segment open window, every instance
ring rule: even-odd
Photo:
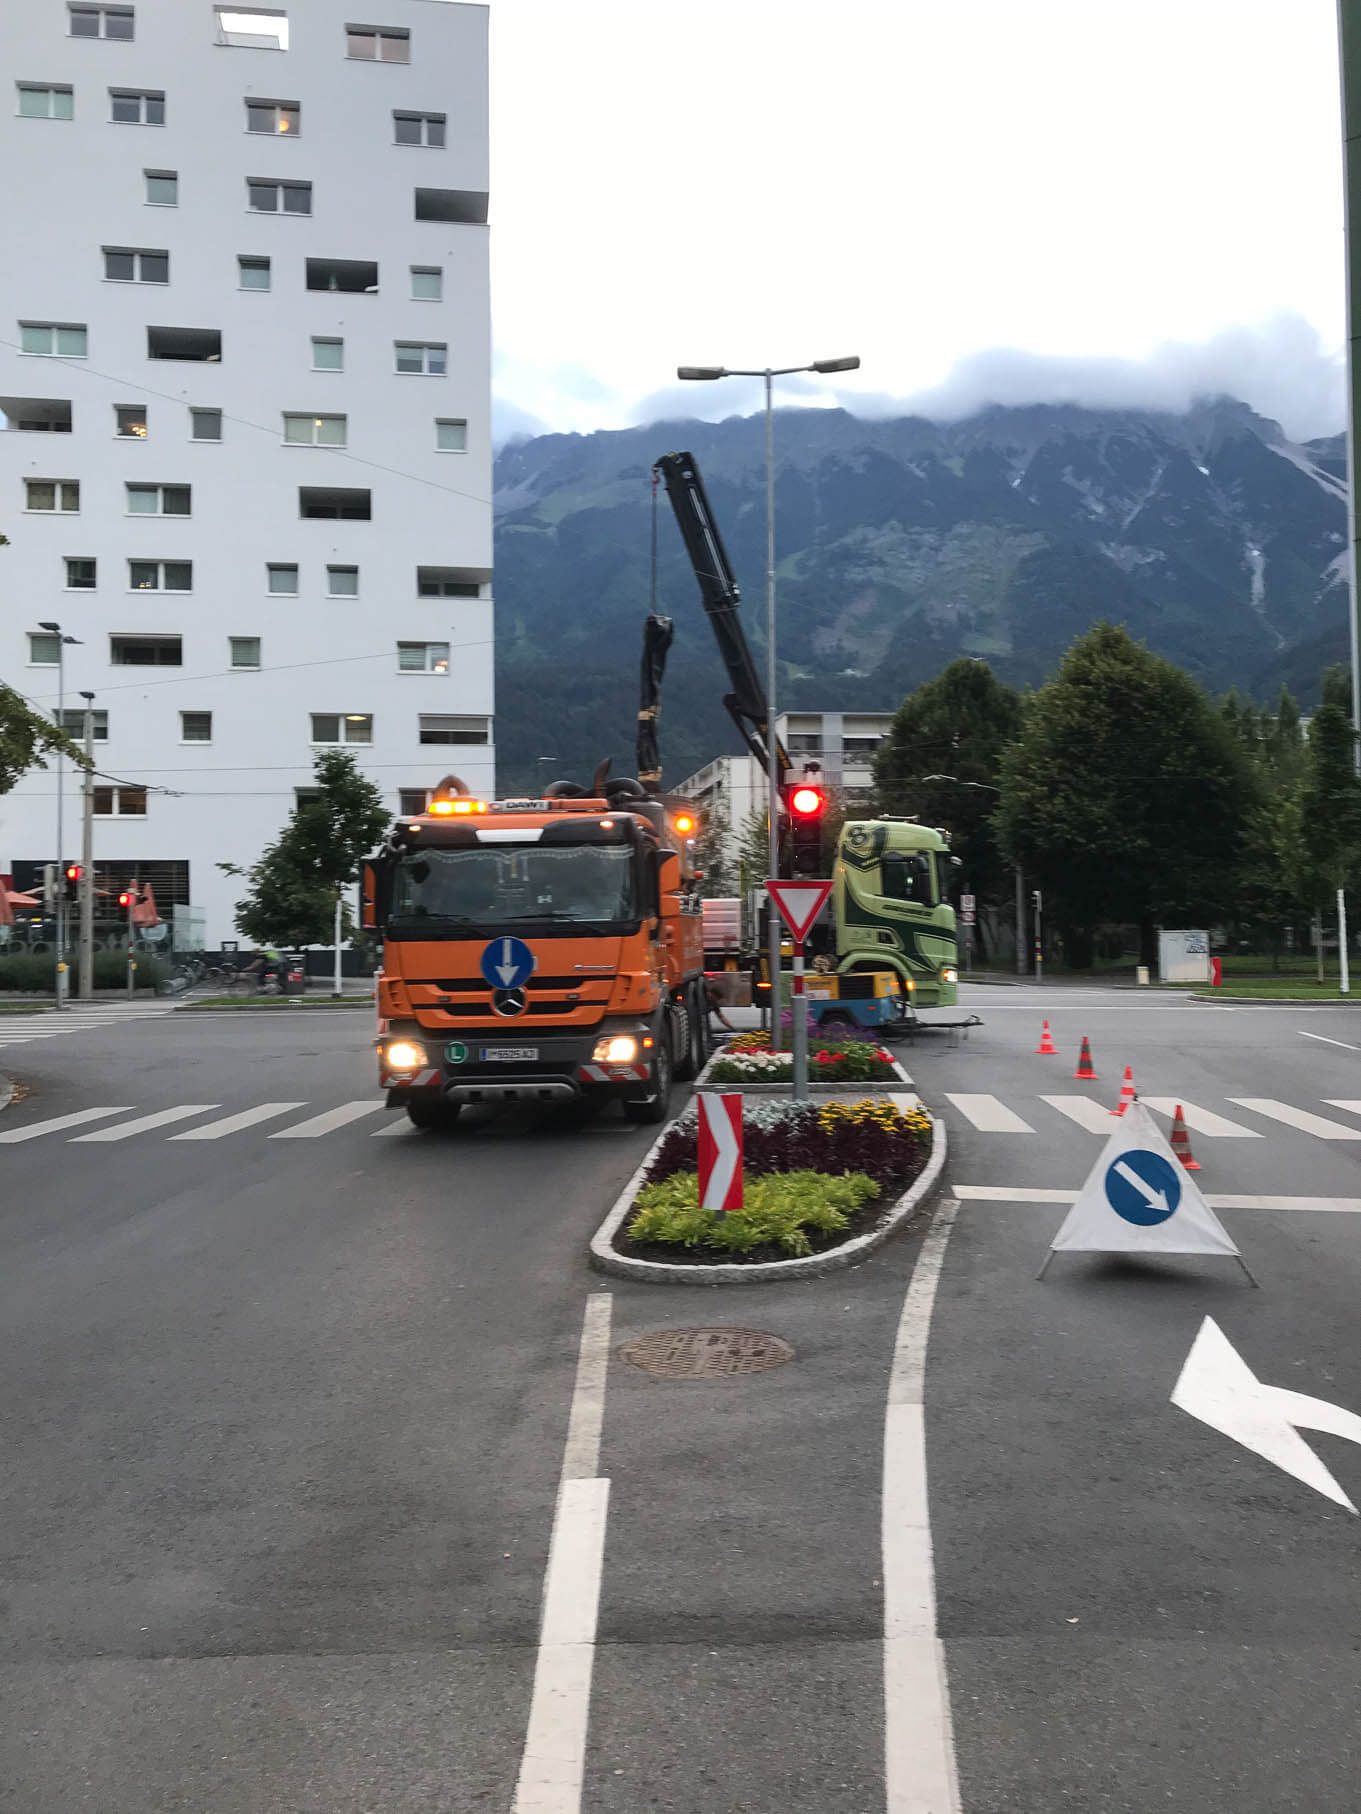
[[[305,518],[357,520],[371,520],[371,493],[368,489],[304,486],[299,488],[299,514]]]
[[[306,258],[306,288],[311,291],[323,291],[373,294],[378,292],[379,268],[377,262],[327,258]]]
[[[285,51],[289,48],[289,20],[286,12],[260,8],[219,5],[215,9],[217,28],[217,44],[225,46]]]
[[[488,192],[468,191],[417,187],[414,192],[414,214],[416,220],[464,224],[486,224],[488,217]]]
[[[9,431],[70,433],[72,425],[72,406],[70,400],[37,398],[0,397],[0,411],[4,417],[4,430]]]
[[[220,330],[207,329],[149,326],[147,330],[148,359],[219,363],[222,356],[222,335]]]

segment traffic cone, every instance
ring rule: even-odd
[[[1194,1160],[1192,1153],[1182,1107],[1178,1103],[1174,1116],[1170,1140],[1172,1150],[1185,1169],[1192,1171],[1201,1169],[1199,1163]]]
[[[1118,1106],[1109,1112],[1114,1116],[1123,1116],[1130,1104],[1136,1100],[1136,1093],[1133,1082],[1131,1066],[1127,1065],[1124,1071],[1120,1099]]]
[[[1078,1068],[1073,1074],[1074,1080],[1097,1080],[1097,1074],[1094,1069],[1088,1036],[1083,1035]]]
[[[1036,1055],[1057,1055],[1050,1028],[1050,1024],[1046,1018],[1043,1023],[1041,1043],[1036,1050]]]

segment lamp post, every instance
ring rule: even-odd
[[[676,372],[680,380],[711,381],[729,377],[760,377],[764,380],[767,514],[766,607],[767,652],[767,721],[766,725],[769,800],[768,857],[770,878],[779,877],[780,776],[776,720],[776,604],[774,503],[773,377],[806,373],[824,374],[859,369],[859,356],[850,356],[793,367],[748,369],[716,366],[680,366]],[[773,902],[768,900],[768,957],[770,985],[771,1050],[780,1049],[780,919]]]
[[[93,692],[82,690],[81,695],[84,702],[83,723],[83,739],[86,764],[82,780],[82,851],[79,902],[78,994],[81,1000],[91,1000],[94,990],[93,962],[94,880],[93,866],[94,736]]]
[[[69,989],[69,981],[66,964],[66,886],[64,852],[64,757],[59,747],[56,756],[57,807],[57,865],[58,887],[56,906],[56,1009],[65,1010]],[[58,725],[64,731],[64,646],[79,644],[80,639],[64,634],[58,622],[40,621],[39,628],[58,638]]]

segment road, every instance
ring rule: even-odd
[[[881,1489],[886,1394],[920,1231],[843,1277],[736,1293],[605,1282],[584,1266],[585,1241],[649,1142],[612,1114],[584,1127],[553,1117],[467,1117],[449,1137],[417,1134],[372,1105],[367,1015],[153,1017],[13,1035],[0,1060],[31,1092],[0,1119],[0,1810],[118,1814],[457,1814],[511,1810],[544,1659],[538,1632],[588,1302],[610,1316],[597,1475],[610,1484],[581,1792],[544,1806],[595,1814],[909,1814],[885,1789]],[[973,990],[987,1024],[960,1044],[932,1035],[907,1055],[920,1091],[948,1120],[957,1216],[945,1246],[924,1378],[931,1537],[962,1805],[967,1814],[1050,1814],[1050,1810],[1353,1814],[1361,1629],[1353,1514],[1169,1403],[1183,1360],[1208,1314],[1261,1380],[1361,1411],[1354,1304],[1361,1279],[1361,1015],[1350,1009],[1222,1009],[1124,991]],[[1188,1102],[1208,1193],[1352,1206],[1222,1211],[1263,1289],[1222,1261],[1058,1258],[1043,1285],[1033,1275],[1101,1141],[1054,1097],[1110,1105],[1127,1061],[1142,1095]],[[655,1331],[719,1325],[771,1332],[795,1351],[773,1371],[701,1380],[657,1378],[618,1356],[621,1346]],[[1361,1503],[1361,1450],[1305,1433],[1344,1490]],[[1071,1081],[1080,1033],[1090,1034],[1101,1082]],[[1047,1013],[1061,1056],[1032,1055]]]

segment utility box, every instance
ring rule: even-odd
[[[1165,983],[1209,983],[1211,979],[1209,936],[1208,931],[1192,930],[1160,931],[1159,938],[1159,979]]]

